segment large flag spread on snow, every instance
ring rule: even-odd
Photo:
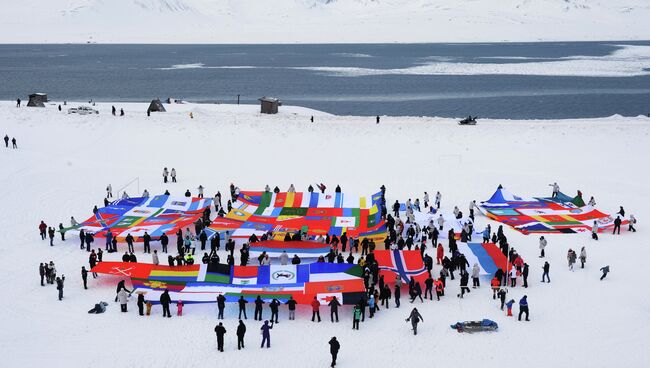
[[[491,219],[504,223],[525,234],[534,233],[572,233],[590,231],[595,220],[598,224],[600,231],[610,230],[614,225],[614,217],[601,212],[591,206],[578,206],[574,203],[582,204],[575,199],[560,193],[555,197],[523,197],[515,195],[503,188],[498,188],[490,199],[481,203],[481,210]],[[627,220],[621,219],[624,225],[629,222]]]
[[[380,205],[381,193],[366,197],[356,197],[340,193],[330,194],[285,192],[277,193],[242,191],[232,209],[225,217],[215,219],[210,226],[210,230],[222,234],[227,231],[229,236],[233,238],[247,239],[255,233],[258,237],[269,231],[281,237],[286,233],[292,233],[300,231],[310,236],[325,235],[330,234],[339,236],[345,233],[352,237],[371,238],[378,241],[384,239],[386,235],[385,221],[381,217]]]
[[[229,266],[225,264],[205,264],[173,267],[140,263],[102,262],[92,269],[93,272],[129,277],[137,291],[146,293],[146,299],[156,303],[160,295],[165,289],[169,290],[173,300],[182,300],[189,303],[206,302],[214,302],[219,294],[225,295],[227,302],[235,302],[242,296],[251,302],[259,295],[266,300],[274,298],[284,302],[292,296],[298,303],[309,304],[315,296],[322,302],[329,301],[335,295],[342,304],[354,304],[358,302],[365,291],[361,267],[353,264],[321,263],[294,265],[238,266]]]
[[[130,233],[138,241],[147,232],[153,239],[157,239],[163,232],[169,235],[173,235],[179,229],[190,226],[201,217],[205,208],[211,205],[213,199],[208,199],[184,197],[174,197],[166,195],[159,195],[152,197],[144,197],[121,199],[114,201],[107,206],[99,209],[93,216],[70,230],[83,230],[88,233],[93,233],[95,237],[105,238],[108,229],[121,242]]]
[[[471,268],[475,264],[479,265],[481,275],[493,275],[498,269],[507,270],[512,269],[512,265],[509,264],[507,258],[495,244],[491,243],[466,243],[458,242],[457,244],[459,253],[463,254],[467,260]]]
[[[380,273],[383,274],[386,282],[392,282],[398,275],[406,284],[412,278],[421,283],[427,278],[428,274],[423,262],[422,257],[419,250],[405,250],[401,251],[397,250],[374,250],[375,258],[379,266]]]

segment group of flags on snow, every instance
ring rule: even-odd
[[[93,268],[92,272],[121,276],[130,278],[137,292],[145,292],[147,300],[156,302],[165,289],[169,290],[172,300],[182,300],[189,303],[208,302],[215,302],[217,295],[224,295],[229,302],[234,302],[242,296],[250,302],[259,295],[266,300],[274,298],[284,302],[292,296],[299,304],[309,304],[315,296],[322,302],[329,301],[334,295],[343,304],[356,304],[365,292],[362,268],[356,264],[319,262],[308,264],[290,265],[230,266],[226,264],[205,264],[173,267],[140,263],[102,262]],[[419,251],[402,251],[380,250],[374,252],[382,274],[388,275],[387,280],[394,280],[397,274],[406,282],[413,278],[422,283],[427,274]]]
[[[203,211],[212,204],[212,199],[181,197],[176,197],[165,195],[158,195],[153,197],[143,197],[119,199],[97,210],[94,216],[76,226],[66,229],[66,231],[78,231],[83,230],[87,233],[92,233],[97,238],[104,238],[109,230],[118,241],[123,242],[125,237],[130,233],[138,242],[146,231],[155,241],[164,233],[171,235],[181,229],[188,227],[201,218]]]
[[[599,227],[599,231],[611,230],[614,225],[614,218],[610,215],[605,214],[592,207],[565,195],[560,193],[555,197],[532,197],[528,198],[514,195],[500,186],[490,199],[481,203],[481,208],[485,215],[494,220],[504,223],[525,234],[534,233],[572,233],[590,231],[595,220]],[[628,223],[626,219],[621,219],[623,224]],[[575,205],[577,203],[582,204],[582,206]]]
[[[310,236],[325,235],[335,235],[339,236],[346,232],[349,237],[364,237],[375,240],[383,240],[386,235],[385,221],[381,217],[381,192],[367,197],[350,196],[343,193],[325,194],[319,193],[283,192],[277,193],[253,191],[242,191],[233,209],[224,218],[216,218],[209,227],[210,231],[222,233],[228,232],[229,237],[246,239],[254,234],[260,236],[269,231],[282,238],[285,234],[300,231]]]

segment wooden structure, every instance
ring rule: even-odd
[[[277,114],[278,112],[278,107],[282,105],[282,102],[277,98],[267,97],[263,97],[258,100],[261,102],[261,113],[266,114]]]

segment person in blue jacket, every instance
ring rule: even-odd
[[[518,320],[521,321],[522,314],[526,313],[525,314],[525,320],[529,322],[529,309],[527,299],[527,295],[525,295],[520,299],[519,304],[520,309],[519,313]]]
[[[263,326],[261,327],[262,335],[262,341],[261,348],[265,347],[264,346],[265,341],[267,345],[267,348],[270,348],[270,331],[273,327],[273,321],[269,326],[269,321],[265,319]]]

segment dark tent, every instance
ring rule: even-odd
[[[148,111],[153,112],[166,112],[166,110],[163,105],[161,101],[158,99],[154,100],[152,100],[149,106]]]
[[[32,107],[45,107],[44,103],[48,101],[48,99],[47,94],[43,93],[35,93],[29,95],[29,100],[27,104],[27,106]]]

